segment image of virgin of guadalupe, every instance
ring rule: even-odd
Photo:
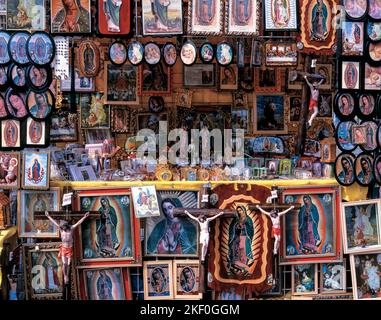
[[[250,267],[254,262],[251,245],[253,240],[254,232],[253,222],[248,215],[245,206],[237,206],[236,211],[238,215],[234,218],[229,227],[228,258],[228,272],[235,274],[241,274],[246,275]]]
[[[42,135],[42,124],[39,122],[35,121],[32,119],[29,126],[28,131],[29,137],[31,142],[35,144],[39,143],[41,141]]]
[[[358,178],[360,182],[364,184],[368,184],[372,182],[373,178],[372,167],[373,167],[369,158],[364,157],[360,159],[360,167],[361,167],[360,171],[357,175]]]
[[[344,76],[344,80],[347,88],[351,89],[355,89],[357,84],[358,71],[353,63],[348,63],[348,64],[345,69]]]
[[[12,55],[12,56],[16,62],[23,63],[27,63],[29,59],[28,58],[26,54],[26,38],[22,36],[23,37],[19,37],[16,44],[16,51],[14,52],[13,50]]]
[[[196,277],[193,269],[189,267],[185,267],[182,271],[180,275],[180,283],[181,287],[184,291],[185,292],[190,292],[194,289],[196,282]]]
[[[305,254],[310,253],[317,253],[318,248],[321,243],[321,240],[318,229],[319,225],[319,213],[317,208],[315,204],[313,204],[311,196],[305,195],[303,197],[303,204],[300,209],[298,215],[298,242],[302,252]]]
[[[342,171],[338,174],[338,178],[343,184],[348,185],[352,184],[354,181],[354,171],[353,164],[352,160],[348,157],[344,157],[346,156],[342,157],[340,161],[341,161]]]
[[[165,273],[162,268],[156,268],[152,271],[151,276],[150,285],[153,290],[153,292],[158,293],[163,293],[163,292],[167,285],[166,280]]]
[[[233,3],[233,8],[234,16],[233,14],[235,24],[238,25],[245,26],[251,18],[252,14],[252,9],[251,11],[252,5],[252,0],[235,0]]]
[[[77,32],[90,33],[90,14],[88,10],[81,6],[81,0],[61,0],[63,8],[58,11],[56,15],[53,19],[52,26],[52,33],[68,33],[72,32],[79,33]]]
[[[98,210],[101,215],[100,219],[96,221],[96,236],[97,234],[96,244],[99,254],[104,257],[115,256],[117,250],[120,245],[120,243],[116,232],[117,228],[118,220],[116,212],[114,208],[110,204],[109,200],[107,198],[103,198],[100,200],[101,204],[101,208]]]
[[[95,57],[95,53],[93,49],[89,44],[86,44],[86,47],[83,52],[83,58],[84,66],[85,70],[84,70],[86,74],[93,74],[95,71],[96,67],[94,61]]]
[[[59,266],[57,260],[53,257],[51,253],[47,253],[44,260],[42,264],[45,270],[45,288],[43,288],[49,292],[54,291],[52,292],[56,292],[57,290],[61,291],[60,286],[61,288],[61,285],[59,279],[58,272]]]
[[[4,37],[0,37],[0,63],[7,63],[9,60],[9,56],[7,46],[8,43]]]
[[[3,134],[5,145],[2,146],[6,147],[16,147],[16,145],[18,138],[18,128],[16,124],[13,120],[8,120],[5,125],[4,128]]]
[[[211,25],[214,19],[216,14],[215,9],[215,1],[213,0],[200,0],[198,1],[197,2],[197,19],[196,19],[200,25]]]
[[[324,3],[323,0],[316,0],[316,4],[314,6],[312,10],[312,15],[311,28],[310,39],[316,41],[324,41],[328,36],[329,32],[327,24],[328,11],[327,7]]]
[[[107,25],[107,30],[110,32],[120,33],[120,9],[123,1],[121,0],[103,0],[103,10],[106,17]]]
[[[112,290],[112,283],[111,279],[106,273],[104,270],[100,270],[99,273],[99,279],[98,277],[96,288],[97,286],[97,293],[99,300],[115,300],[113,299]]]

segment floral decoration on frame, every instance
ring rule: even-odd
[[[265,31],[298,31],[298,0],[271,0],[263,2],[264,20],[265,20],[264,27]]]
[[[223,9],[224,1],[220,0],[190,0],[188,3],[188,34],[197,34],[220,35],[223,30],[223,15],[224,11]]]
[[[309,53],[329,55],[334,53],[333,49],[334,49],[336,42],[336,22],[333,16],[333,12],[338,12],[339,0],[305,0],[301,6],[301,10],[300,14],[301,18],[301,26],[300,41],[302,42],[303,46],[302,52],[307,54]]]
[[[267,68],[261,69],[263,68],[256,68],[255,71],[254,82],[255,80],[255,85],[254,89],[256,93],[265,93],[280,92],[281,90],[281,72],[279,68],[275,68],[271,69]]]
[[[232,35],[251,35],[249,36],[257,35],[259,31],[259,0],[249,0],[245,1],[237,0],[227,0],[225,7],[225,33]]]

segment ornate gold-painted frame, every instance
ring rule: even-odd
[[[252,5],[251,7],[253,16],[254,23],[250,25],[246,25],[245,27],[240,27],[240,26],[237,28],[242,28],[241,32],[237,30],[232,32],[231,28],[231,24],[230,20],[231,14],[231,9],[233,5],[234,0],[227,0],[229,1],[225,1],[225,33],[229,35],[246,35],[255,36],[259,34],[260,18],[260,7],[259,0],[250,0],[252,1]]]
[[[224,1],[222,0],[215,0],[216,4],[216,17],[218,18],[215,24],[214,25],[214,30],[208,31],[206,29],[202,30],[202,29],[195,31],[194,28],[193,24],[194,16],[193,18],[194,13],[193,10],[197,4],[198,0],[189,0],[188,3],[188,28],[187,33],[189,34],[200,35],[221,35],[223,32],[223,27],[224,21],[223,17],[224,11],[223,5],[224,7]]]

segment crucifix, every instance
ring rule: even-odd
[[[100,213],[97,211],[87,211],[86,213],[79,211],[69,211],[69,205],[67,205],[65,211],[34,211],[34,219],[47,219],[59,229],[62,243],[60,244],[59,255],[57,255],[61,258],[62,264],[62,268],[64,280],[63,300],[70,300],[71,296],[70,270],[73,252],[74,233],[74,229],[78,227],[86,218],[91,219],[100,218]],[[69,201],[71,202],[71,195]],[[61,223],[57,222],[61,220]]]

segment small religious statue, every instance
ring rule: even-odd
[[[76,223],[74,225],[70,225],[68,222],[64,222],[61,227],[50,215],[48,211],[44,211],[46,216],[53,224],[59,228],[62,242],[59,248],[59,256],[62,260],[64,280],[64,284],[67,285],[69,284],[69,277],[71,260],[73,252],[73,230],[77,227],[88,217],[90,213],[88,212]]]
[[[280,222],[280,217],[295,208],[296,207],[292,206],[289,208],[281,212],[276,208],[275,208],[269,212],[268,212],[264,210],[258,205],[256,205],[256,208],[266,215],[271,219],[272,223],[272,236],[275,237],[274,249],[273,250],[274,255],[278,255],[277,254],[279,247],[280,239],[281,235]]]
[[[308,121],[308,127],[306,128],[310,128],[312,125],[313,120],[315,119],[318,114],[319,94],[319,86],[323,83],[325,79],[324,78],[319,81],[320,82],[315,81],[312,83],[309,82],[307,74],[306,76],[305,74],[304,78],[310,88],[310,96],[309,111],[313,111],[312,115]]]
[[[201,257],[201,262],[205,261],[206,254],[208,249],[209,241],[209,223],[213,220],[214,220],[225,213],[221,212],[216,215],[209,218],[208,219],[205,215],[201,215],[196,218],[196,217],[192,215],[186,210],[183,212],[190,218],[196,221],[197,221],[200,226],[200,237],[199,242],[202,246]]]
[[[114,32],[119,33],[120,31],[120,9],[123,1],[121,0],[103,0],[103,9],[106,16],[107,24],[109,33],[110,32]]]

